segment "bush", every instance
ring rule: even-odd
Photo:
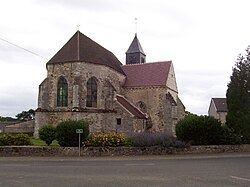
[[[30,136],[29,136],[26,134],[18,134],[12,138],[14,138],[13,146],[14,145],[19,145],[17,146],[24,145],[31,145],[31,141]]]
[[[113,147],[120,146],[124,146],[126,141],[126,139],[124,135],[122,134],[113,133],[110,133],[106,134],[98,134],[90,136],[84,143],[85,146],[89,146],[102,147],[109,146]]]
[[[226,126],[223,126],[222,129],[221,139],[220,142],[221,140],[220,144],[224,144],[224,145],[228,144],[229,145],[241,144],[241,139],[240,135],[239,135],[234,132],[235,131],[231,129]]]
[[[56,128],[56,140],[57,140],[59,145],[61,146],[68,147],[77,147],[79,142],[79,136],[76,132],[76,129],[83,129],[83,133],[81,135],[81,141],[80,139],[81,146],[83,141],[87,141],[86,140],[89,134],[89,127],[87,122],[85,121],[79,121],[67,120],[69,121],[60,122]]]
[[[46,125],[42,127],[39,130],[39,138],[44,141],[45,141],[48,146],[53,142],[54,139],[55,141],[56,135],[56,128],[54,126],[50,125]]]
[[[0,136],[0,141],[2,145],[13,145],[14,143],[14,137],[12,135],[8,134],[3,134],[5,135]]]
[[[0,145],[4,145],[8,146],[13,145],[31,145],[31,140],[29,136],[25,134],[18,134],[15,136],[9,134],[5,134],[1,136],[0,137]]]
[[[176,134],[178,139],[184,141],[192,143],[190,144],[199,145],[220,144],[222,129],[221,123],[216,119],[212,117],[208,116],[198,116],[193,114],[189,114],[183,119],[178,122],[176,126]]]
[[[129,136],[128,137],[128,142],[131,142],[131,145],[138,147],[158,146],[169,147],[184,147],[188,146],[185,142],[179,141],[177,139],[166,133],[159,133],[161,132],[156,133],[144,132],[142,133],[136,133]]]

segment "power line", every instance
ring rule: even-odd
[[[49,60],[47,58],[40,55],[36,53],[25,48],[15,44],[11,42],[0,37],[0,41],[1,40],[9,44],[21,49],[32,54],[44,59]]]

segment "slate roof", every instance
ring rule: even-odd
[[[137,118],[142,119],[147,119],[146,114],[141,111],[140,109],[135,106],[128,100],[123,96],[117,94],[116,97],[118,103],[123,106],[126,110]]]
[[[212,98],[212,100],[214,104],[215,108],[217,112],[227,112],[228,111],[227,106],[226,98]]]
[[[137,37],[137,34],[135,34],[135,36],[131,44],[126,53],[135,53],[139,52],[145,55],[145,54]]]
[[[126,65],[122,66],[122,68],[127,77],[126,78],[125,84],[122,86],[127,87],[135,87],[156,86],[166,86],[168,76],[170,68],[172,62],[170,61],[164,61],[162,62],[147,63],[141,64],[134,64]]]
[[[91,63],[108,66],[109,67],[119,72],[120,73],[124,74],[124,73],[121,67],[122,63],[118,60],[114,54],[103,47],[83,34],[79,31],[77,31],[63,47],[46,63],[48,64],[52,64],[68,62],[86,62]]]

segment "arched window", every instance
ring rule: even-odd
[[[67,81],[64,77],[60,77],[58,81],[57,88],[57,106],[59,107],[63,107],[68,106],[68,85]]]
[[[96,109],[97,105],[97,84],[94,78],[93,77],[91,78],[87,81],[87,101],[86,106],[89,107],[95,107]]]

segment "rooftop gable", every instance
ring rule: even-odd
[[[126,80],[124,85],[122,86],[127,87],[135,87],[156,86],[166,86],[170,68],[172,63],[171,61],[165,61],[161,62],[147,63],[141,64],[137,64],[123,65],[122,68],[124,72],[126,75]]]
[[[228,111],[227,106],[226,98],[212,98],[212,102],[214,103],[215,108],[217,112],[227,112]]]
[[[123,107],[131,114],[135,117],[141,119],[147,119],[147,117],[145,113],[144,113],[138,108],[134,105],[127,99],[124,96],[120,95],[117,94],[116,97],[118,103]]]
[[[124,74],[124,73],[121,67],[122,63],[118,60],[114,54],[103,47],[83,34],[79,31],[77,31],[63,47],[49,60],[47,64],[52,64],[68,62],[85,62],[107,66],[119,72],[120,73]]]

